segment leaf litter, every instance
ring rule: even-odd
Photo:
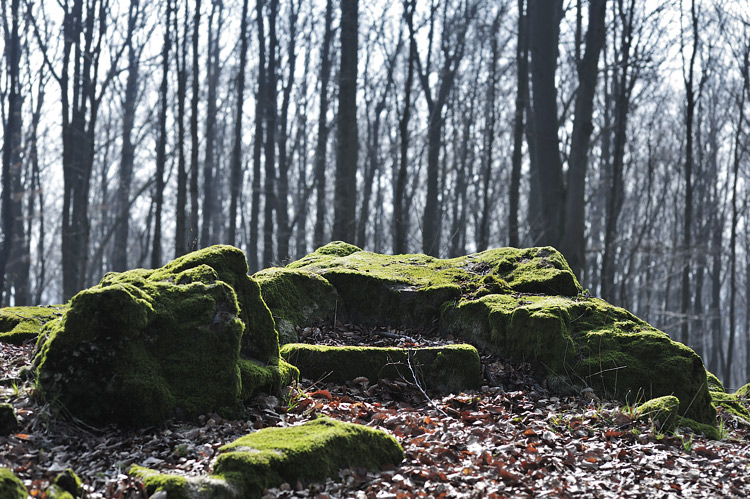
[[[202,415],[197,422],[171,421],[157,428],[127,430],[114,427],[92,428],[33,396],[33,382],[19,380],[19,369],[29,364],[34,345],[16,346],[0,343],[0,399],[14,405],[21,428],[18,433],[0,437],[0,466],[8,467],[22,479],[33,497],[42,497],[45,489],[60,471],[71,467],[83,481],[86,498],[147,498],[142,482],[125,474],[132,463],[164,472],[193,476],[207,474],[220,446],[259,428],[298,424],[322,414],[341,420],[377,427],[394,435],[404,447],[405,460],[397,467],[376,472],[355,468],[342,469],[335,481],[286,484],[267,490],[266,497],[315,497],[398,498],[417,497],[745,497],[750,496],[750,427],[718,409],[724,438],[715,442],[682,427],[674,434],[661,433],[656,422],[635,420],[633,409],[611,401],[599,401],[587,395],[561,396],[548,390],[529,364],[518,364],[480,350],[485,385],[479,390],[456,394],[433,393],[411,378],[371,380],[361,377],[344,384],[304,379],[296,386],[285,389],[280,397],[261,395],[251,401],[242,420],[226,420],[215,414]],[[455,340],[420,331],[324,322],[299,330],[301,341],[333,345],[363,345],[412,347],[445,345]]]

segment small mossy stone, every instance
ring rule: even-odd
[[[714,406],[721,407],[726,412],[735,417],[742,419],[745,423],[750,424],[750,413],[740,400],[740,398],[735,394],[728,394],[724,392],[714,391],[710,392]]]
[[[68,468],[58,474],[54,480],[53,484],[70,493],[73,497],[81,497],[83,494],[83,485],[80,479],[72,469]]]
[[[17,432],[19,428],[19,424],[13,406],[8,403],[2,403],[0,406],[0,435],[6,435]]]
[[[683,417],[684,418],[679,418],[678,426],[681,428],[687,428],[693,432],[702,434],[707,438],[711,440],[721,440],[722,436],[719,430],[715,425],[711,425],[698,422],[692,419]]]
[[[725,388],[723,384],[719,379],[719,378],[712,373],[707,370],[706,372],[707,378],[707,382],[709,391],[716,392],[726,392]]]
[[[28,341],[32,341],[37,338],[45,324],[53,320],[61,317],[66,309],[66,305],[54,305],[45,307],[33,306],[24,306],[0,308],[0,342],[20,345]]]
[[[376,470],[388,465],[398,465],[404,458],[403,450],[395,438],[382,431],[361,425],[341,422],[325,417],[320,417],[312,421],[297,426],[278,428],[266,428],[240,438],[222,447],[214,465],[214,476],[222,477],[239,486],[245,498],[260,497],[263,490],[285,482],[292,483],[324,480],[328,477],[335,477],[337,472],[343,467],[359,467]]]
[[[165,474],[133,464],[128,471],[129,475],[140,478],[143,482],[147,492],[151,497],[159,493],[166,494],[167,499],[237,499],[246,497],[237,486],[221,477],[214,475],[203,477],[186,476],[171,474]]]
[[[637,407],[638,418],[650,420],[658,422],[660,431],[671,432],[676,428],[678,421],[678,410],[681,402],[675,396],[663,396],[649,400]]]
[[[251,276],[260,286],[262,298],[272,313],[279,335],[279,345],[300,341],[295,328],[309,326],[315,319],[335,319],[339,300],[336,289],[325,279],[316,273],[306,271],[274,267],[263,270]]]
[[[288,361],[299,368],[304,377],[315,380],[320,379],[339,383],[365,377],[374,383],[380,379],[403,379],[411,383],[418,382],[424,389],[454,392],[478,388],[481,382],[481,364],[477,350],[472,345],[447,345],[443,347],[436,347],[409,349],[405,348],[338,346],[299,344],[286,344],[281,349],[281,354]]]
[[[750,397],[750,383],[748,383],[739,388],[735,393],[736,396],[743,397]]]
[[[5,499],[25,499],[28,497],[28,493],[21,480],[12,473],[8,468],[0,467],[0,498]]]

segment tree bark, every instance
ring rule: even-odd
[[[197,249],[199,234],[199,192],[198,188],[199,166],[199,152],[198,123],[199,83],[199,37],[201,14],[201,0],[195,0],[195,10],[193,16],[192,49],[192,88],[190,129],[191,137],[190,182],[190,227],[186,250],[191,251]]]
[[[175,258],[185,254],[187,250],[187,232],[186,217],[187,195],[187,179],[184,137],[185,133],[184,121],[185,117],[185,106],[187,79],[186,69],[187,53],[187,36],[188,2],[185,6],[183,36],[181,42],[178,35],[177,16],[175,14],[175,32],[177,45],[176,50],[177,75],[178,83],[177,93],[178,109],[177,115],[178,129],[177,145],[178,155],[177,193],[175,223]]]
[[[340,32],[341,54],[339,73],[338,114],[338,133],[336,163],[336,173],[334,193],[334,219],[332,239],[355,243],[356,221],[356,177],[358,161],[357,99],[356,100],[357,82],[358,40],[358,0],[341,0],[341,13]]]
[[[276,187],[276,134],[278,125],[277,121],[278,115],[277,102],[278,64],[276,52],[278,47],[277,25],[279,0],[270,0],[268,18],[269,27],[268,56],[266,67],[266,93],[264,105],[265,109],[266,131],[264,154],[265,158],[264,169],[264,239],[262,264],[265,268],[274,264],[274,257],[273,239],[274,232],[274,213],[277,208]]]

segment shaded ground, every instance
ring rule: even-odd
[[[397,437],[406,451],[406,460],[396,468],[375,474],[356,469],[342,470],[340,480],[314,484],[288,484],[268,491],[268,496],[295,497],[550,497],[663,497],[750,496],[750,428],[720,412],[725,439],[712,442],[683,428],[675,435],[663,435],[652,423],[633,421],[633,409],[597,399],[587,392],[577,397],[561,397],[547,391],[528,366],[515,364],[482,353],[485,386],[479,391],[448,395],[424,392],[411,377],[375,382],[362,378],[342,385],[307,379],[281,397],[257,396],[241,421],[226,421],[215,415],[202,416],[198,424],[174,423],[138,431],[90,428],[80,422],[52,417],[53,407],[40,405],[31,395],[34,384],[15,381],[19,368],[30,363],[31,346],[17,347],[0,343],[0,397],[15,405],[22,428],[18,434],[0,438],[0,466],[10,467],[37,497],[58,472],[69,466],[83,479],[89,497],[146,497],[141,484],[124,473],[133,462],[165,472],[200,475],[208,470],[218,447],[257,428],[295,424],[320,414],[385,429]],[[340,325],[321,324],[299,331],[303,340],[316,343],[391,346],[422,346],[444,344],[446,339],[423,338],[420,332]]]

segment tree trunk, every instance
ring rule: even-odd
[[[355,239],[356,225],[356,178],[358,158],[357,101],[356,103],[358,47],[358,0],[341,0],[341,13],[340,32],[341,54],[339,73],[338,114],[338,132],[334,197],[334,220],[332,238],[353,243]]]
[[[605,22],[606,0],[593,0],[589,1],[588,29],[586,35],[586,48],[578,69],[579,84],[576,95],[575,112],[570,150],[570,154],[567,177],[567,189],[565,201],[565,220],[560,249],[574,272],[580,279],[585,266],[585,191],[590,139],[594,128],[592,122],[594,97],[596,93],[598,70],[600,54],[604,43],[606,31]]]
[[[266,132],[264,153],[265,157],[264,170],[265,175],[264,180],[264,239],[262,264],[265,268],[274,264],[273,240],[274,228],[274,213],[276,209],[276,154],[277,108],[277,70],[278,64],[276,52],[278,47],[278,38],[276,28],[279,0],[270,0],[268,19],[269,27],[268,56],[266,70],[266,87],[265,108]]]
[[[175,222],[176,226],[175,235],[175,258],[185,254],[187,250],[187,235],[186,216],[187,194],[187,179],[184,137],[185,133],[184,121],[187,78],[186,70],[187,50],[187,36],[188,2],[185,3],[184,26],[182,40],[177,36],[176,56],[178,79],[177,99],[178,103],[178,111],[177,115],[178,129],[177,146],[178,154],[177,196]],[[175,16],[175,34],[178,34],[177,16]]]
[[[131,0],[130,4],[128,28],[126,43],[128,51],[128,73],[123,104],[122,147],[117,194],[116,211],[116,227],[112,259],[112,271],[125,271],[128,267],[127,254],[129,238],[129,202],[134,161],[134,146],[132,136],[134,126],[138,87],[140,56],[133,44],[133,36],[140,12],[139,0]]]
[[[519,229],[519,209],[521,169],[523,150],[524,118],[524,111],[528,104],[529,88],[528,52],[529,50],[528,19],[525,0],[517,0],[519,15],[516,55],[517,75],[517,86],[515,104],[513,135],[513,147],[511,173],[509,189],[509,195],[508,246],[515,247],[520,246]]]
[[[541,215],[543,222],[541,229],[542,238],[534,244],[559,246],[561,239],[564,203],[564,186],[558,134],[557,92],[555,76],[557,65],[559,33],[559,24],[561,17],[562,0],[554,0],[553,5],[542,5],[536,2],[529,2],[529,15],[532,97],[532,109],[535,127],[533,147],[537,157],[537,181],[539,186]]]
[[[195,9],[193,19],[192,48],[192,85],[190,129],[191,135],[190,193],[190,229],[187,244],[187,251],[194,251],[197,247],[199,235],[199,193],[198,189],[199,165],[198,111],[199,95],[199,51],[198,47],[201,12],[201,0],[195,0]]]
[[[326,154],[329,128],[327,119],[328,107],[328,87],[330,78],[331,64],[330,48],[333,36],[332,24],[333,10],[333,0],[327,0],[326,4],[324,36],[321,51],[320,82],[320,108],[318,116],[317,139],[314,162],[314,180],[316,187],[316,217],[314,229],[314,244],[316,248],[325,244],[326,185]]]
[[[166,155],[167,130],[166,123],[168,104],[169,56],[171,45],[170,25],[173,7],[171,0],[167,0],[162,55],[162,79],[160,87],[159,134],[157,146],[156,166],[154,196],[155,211],[154,218],[154,231],[150,264],[153,269],[162,266],[162,217]]]
[[[244,100],[245,77],[248,45],[248,0],[243,0],[240,36],[240,58],[237,76],[237,91],[233,137],[233,145],[231,155],[230,176],[231,174],[230,191],[229,225],[227,231],[226,242],[231,245],[236,245],[236,232],[237,210],[243,180],[242,169],[242,123]],[[257,244],[253,245],[253,240],[247,250],[252,272],[257,270]],[[263,53],[262,48],[259,52],[260,61],[259,75],[262,74],[263,61],[262,57]],[[257,116],[262,114],[256,107],[256,137],[258,133],[257,124],[258,120]],[[262,0],[258,0],[259,10]],[[262,80],[261,75],[258,82]],[[253,229],[251,223],[251,234]],[[253,263],[253,254],[255,258]]]
[[[265,120],[266,66],[265,47],[265,32],[263,18],[263,12],[264,0],[257,0],[256,7],[256,17],[258,33],[258,81],[256,93],[255,126],[253,157],[253,171],[250,231],[250,238],[248,252],[248,261],[251,272],[256,272],[260,267],[258,255],[259,241],[260,200],[261,188],[261,163],[264,138],[263,124]],[[242,131],[238,128],[237,133],[238,139]],[[239,107],[237,112],[242,113]]]

